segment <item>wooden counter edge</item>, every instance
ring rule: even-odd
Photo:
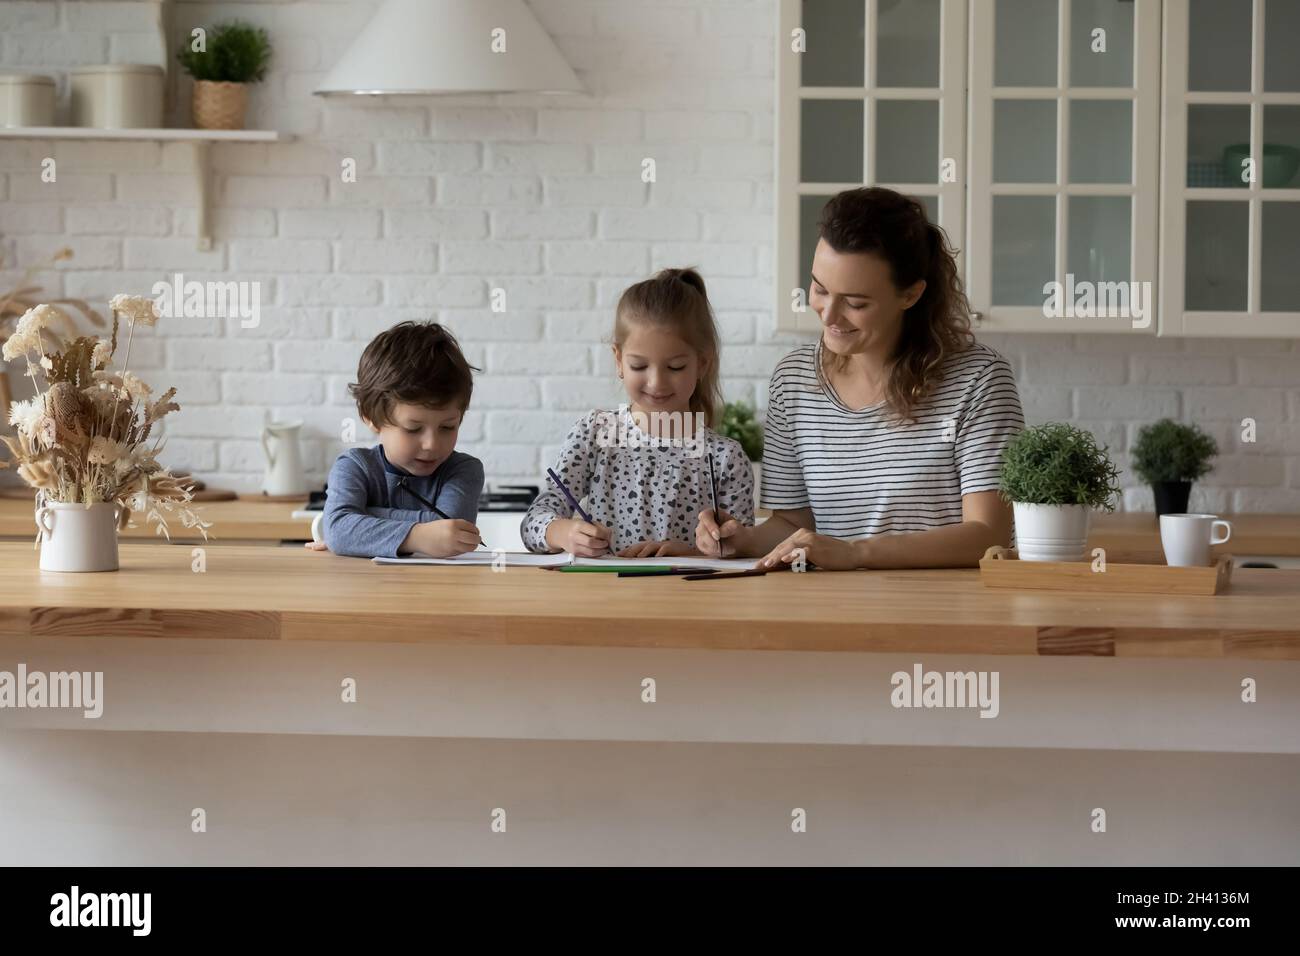
[[[1148,657],[1300,660],[1300,629],[1248,630],[1225,628],[1186,628],[1001,625],[955,625],[867,623],[806,623],[795,627],[748,622],[674,620],[670,629],[651,621],[611,620],[595,627],[590,619],[550,616],[505,618],[485,615],[449,615],[437,620],[426,615],[196,609],[13,607],[0,610],[0,638],[27,636],[45,638],[102,636],[175,640],[229,639],[319,642],[614,648],[997,655],[1057,657]]]

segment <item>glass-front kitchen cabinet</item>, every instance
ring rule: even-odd
[[[841,188],[880,183],[917,196],[955,244],[977,328],[984,330],[1227,336],[1300,336],[1300,115],[1300,0],[779,0],[778,54],[776,307],[780,329],[815,329],[817,321],[805,304],[820,205]]]

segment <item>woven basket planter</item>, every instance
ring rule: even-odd
[[[196,127],[202,129],[243,129],[248,96],[247,84],[201,80],[194,83],[192,105],[193,120]]]

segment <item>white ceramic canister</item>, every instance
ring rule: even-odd
[[[71,104],[71,123],[79,127],[119,129],[136,128],[161,128],[163,119],[164,75],[160,66],[134,64],[113,64],[78,68],[70,70]]]
[[[0,73],[0,127],[46,127],[54,125],[56,87],[54,78],[45,74],[12,73]]]

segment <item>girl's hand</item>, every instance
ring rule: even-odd
[[[449,557],[475,550],[481,541],[477,527],[470,522],[462,519],[445,519],[417,524],[419,538],[415,549],[431,557]]]
[[[610,529],[598,523],[588,522],[578,519],[557,519],[548,526],[546,536],[548,543],[578,557],[598,557],[608,553],[612,536]]]
[[[828,570],[852,570],[860,567],[860,556],[854,542],[835,538],[805,529],[800,529],[788,537],[758,563],[757,568],[779,568],[792,565],[801,553],[807,563]]]
[[[715,515],[712,510],[700,511],[697,521],[696,536],[696,547],[699,553],[706,557],[723,558],[736,557],[744,546],[745,528],[724,510]]]
[[[304,542],[304,548],[311,551],[329,551],[328,547],[324,541],[313,541]]]
[[[699,552],[686,543],[674,540],[662,541],[646,540],[623,549],[617,553],[617,557],[647,557],[670,556],[698,556]]]

